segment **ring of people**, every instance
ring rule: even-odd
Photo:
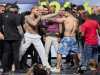
[[[19,13],[19,6],[15,3],[8,3],[4,5],[0,4],[0,75],[11,75],[15,73],[14,75],[19,75],[22,73],[26,75],[100,75],[100,68],[99,64],[100,60],[100,14],[100,8],[95,6],[86,8],[86,4],[78,6],[68,2],[69,3],[65,3],[64,7],[62,7],[56,2],[48,4],[50,3],[45,4],[45,2],[40,4],[42,5],[40,6],[32,6],[32,8],[30,11],[26,11],[21,13]],[[56,53],[56,54],[53,58],[52,56],[52,51]]]

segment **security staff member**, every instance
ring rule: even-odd
[[[5,10],[5,6],[4,5],[0,5],[0,62],[2,60],[3,48],[3,39],[4,39],[2,27],[2,17],[3,15]]]
[[[18,13],[17,15],[18,9],[19,8],[15,5],[13,3],[9,9],[8,8],[6,12],[3,16],[3,25],[4,39],[5,40],[4,43],[4,51],[2,63],[4,64],[2,64],[3,66],[4,72],[7,72],[11,70],[12,66],[13,63],[14,65],[13,64],[14,67],[13,67],[14,71],[17,71],[19,68],[19,59],[18,61],[19,57],[19,49],[21,36],[19,32],[18,27],[20,24],[20,19]],[[15,69],[14,68],[15,67]]]

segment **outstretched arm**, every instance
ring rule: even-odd
[[[54,17],[58,15],[58,13],[51,13],[53,14],[44,15],[46,16],[41,16],[41,20],[42,20]]]
[[[48,18],[47,20],[56,22],[61,23],[63,23],[65,19],[66,18]]]

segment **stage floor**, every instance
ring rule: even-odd
[[[69,65],[64,63],[65,61],[63,58],[62,65],[62,69],[61,73],[52,73],[49,75],[80,75],[78,74],[74,74],[74,69],[73,71],[70,67],[68,68]],[[26,75],[26,73],[6,73],[3,75]],[[56,63],[56,59],[52,59],[51,61],[53,68]],[[0,75],[2,75],[1,72]]]
[[[56,73],[51,73],[51,75],[78,75],[80,74],[75,74],[75,71],[70,67],[68,66],[71,64],[66,64],[64,58],[62,61],[62,69],[60,74]],[[53,67],[56,63],[56,59],[52,59],[51,62]]]

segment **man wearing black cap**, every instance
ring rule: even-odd
[[[11,70],[12,66],[13,63],[15,66],[14,72],[15,71],[19,69],[19,60],[18,62],[19,54],[19,49],[21,36],[19,32],[18,27],[20,24],[20,19],[18,13],[17,15],[18,11],[18,7],[16,5],[12,4],[8,9],[7,7],[7,10],[3,17],[3,25],[4,39],[5,40],[4,43],[4,49],[3,60],[2,60],[4,72],[7,72]]]

